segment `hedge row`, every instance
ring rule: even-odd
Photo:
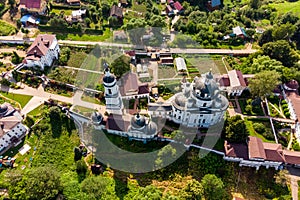
[[[0,12],[0,17],[2,17],[9,9],[8,5],[7,7],[6,7],[2,10]]]

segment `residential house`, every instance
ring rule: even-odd
[[[41,69],[42,71],[47,66],[52,66],[54,60],[58,59],[60,50],[58,43],[58,42],[55,35],[43,34],[41,34],[37,36],[35,40],[32,44],[28,49],[26,55],[26,56],[23,61],[24,66],[29,67],[27,68],[37,67]]]
[[[184,8],[183,7],[179,1],[176,1],[173,5],[174,9],[176,10],[176,14],[182,14],[184,12]]]
[[[45,15],[47,14],[49,10],[47,6],[47,1],[45,0],[20,0],[20,4],[19,9],[20,9],[22,14],[32,14],[41,15]]]
[[[27,14],[23,16],[22,16],[20,20],[20,23],[21,21],[23,27],[37,27],[40,23],[40,19],[39,19],[35,17],[31,14]]]
[[[123,22],[123,10],[122,8],[115,5],[114,4],[111,8],[110,12],[110,16],[112,17],[116,17],[119,21],[119,22]]]
[[[79,22],[83,22],[82,21],[86,14],[86,10],[84,9],[85,10],[78,9],[80,10],[76,10],[72,11],[71,15],[70,16],[66,16],[66,21],[70,24]]]
[[[119,30],[121,31],[114,31],[113,34],[113,39],[116,40],[122,40],[127,41],[128,39],[128,37],[124,30]]]
[[[267,167],[265,168],[273,167],[277,170],[282,169],[284,165],[296,165],[296,166],[300,165],[300,152],[296,152],[285,150],[284,151],[281,144],[270,143],[264,142],[260,138],[249,136],[247,143],[232,143],[227,141],[226,140],[224,144],[225,152],[224,160],[234,162],[238,162],[240,167],[241,166],[255,167],[257,170],[261,167]]]
[[[231,35],[237,37],[244,39],[244,38],[248,37],[246,33],[244,28],[239,27],[241,26],[236,26],[238,27],[235,27],[232,29],[233,31]]]
[[[12,107],[9,103],[5,103],[0,106],[0,156],[4,153],[9,149],[16,146],[21,143],[22,140],[25,136],[28,130],[26,126],[21,123],[23,119],[20,112],[16,109]]]
[[[221,1],[219,0],[211,0],[207,2],[206,5],[208,11],[213,11],[219,9],[221,5]]]
[[[126,0],[119,0],[120,6],[121,7],[126,8],[128,5],[128,1]]]
[[[166,8],[166,14],[170,17],[175,15],[173,8],[169,5],[167,5]]]

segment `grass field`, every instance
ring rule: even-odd
[[[67,40],[80,41],[92,41],[96,42],[103,41],[107,41],[112,39],[112,31],[111,33],[110,29],[106,29],[103,33],[102,35],[92,35],[84,34],[80,35],[76,34],[56,34],[58,40],[59,39]]]
[[[14,34],[16,29],[15,27],[2,20],[0,20],[0,36],[5,36]]]
[[[274,3],[268,4],[272,7],[277,9],[276,10],[281,14],[284,14],[288,12],[292,12],[293,13],[299,17],[300,17],[300,1],[292,2],[285,1],[284,3]]]
[[[3,92],[0,92],[0,94],[2,94],[4,96],[17,102],[20,103],[20,104],[22,108],[29,102],[32,97],[33,96],[19,94],[15,94]]]
[[[84,52],[80,52],[82,51],[78,52],[75,52],[71,53],[70,58],[67,63],[68,66],[76,68],[80,68],[82,64],[87,56],[88,55]]]
[[[186,60],[188,66],[193,66],[197,68],[201,74],[208,72],[211,69],[213,73],[218,74],[223,74],[227,73],[226,70],[226,69],[221,59],[221,57],[215,57],[199,55],[183,55],[183,56]]]
[[[170,66],[167,66],[163,67],[158,67],[158,79],[171,78],[172,78],[176,75],[176,71],[175,71],[174,67]]]

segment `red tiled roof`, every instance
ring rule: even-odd
[[[35,8],[39,9],[41,5],[41,0],[20,0],[20,5],[25,5],[26,7],[27,8],[31,8],[29,9]]]
[[[284,84],[289,88],[293,90],[297,90],[299,87],[299,85],[297,81],[295,80],[291,80],[288,82]]]
[[[122,86],[121,86],[123,90],[123,95],[124,95],[128,92],[134,92],[134,91],[138,92],[138,79],[137,74],[130,72],[129,72],[125,74],[121,79]]]
[[[34,60],[38,60],[41,57],[47,54],[47,52],[52,43],[55,38],[55,35],[52,35],[45,34],[41,35],[38,35],[35,40],[29,48],[28,48],[26,56],[26,59]]]
[[[286,91],[287,98],[291,101],[292,105],[292,107],[293,107],[296,114],[296,116],[299,122],[300,120],[300,98],[296,91],[290,92]]]
[[[141,84],[138,89],[138,94],[145,94],[149,93],[149,88],[147,83],[143,83],[145,84]]]
[[[120,18],[124,17],[123,16],[123,9],[122,8],[115,5],[113,5],[110,11],[110,16],[116,16]]]
[[[263,145],[265,152],[267,161],[268,160],[278,162],[285,162],[284,156],[283,154],[282,145],[280,144],[268,143],[264,142]]]
[[[230,85],[230,81],[228,76],[222,76],[219,80],[219,82],[220,86],[229,87]]]
[[[290,164],[295,164],[300,165],[300,152],[293,151],[283,150],[283,151],[285,158],[286,162]]]
[[[128,128],[129,127],[131,118],[129,117],[124,116],[120,115],[112,115],[112,114],[107,117],[107,119],[106,128],[112,130],[122,131],[127,132]]]
[[[263,143],[261,139],[256,137],[249,136],[248,139],[249,139],[248,143],[249,155],[249,159],[266,159],[266,155],[264,149]]]
[[[174,4],[174,8],[179,11],[183,10],[183,7],[180,2],[176,1]]]
[[[248,149],[246,144],[242,144],[230,143],[226,141],[225,141],[224,145],[225,149],[225,155],[231,157],[243,158],[243,159],[247,160],[249,159],[248,154]]]

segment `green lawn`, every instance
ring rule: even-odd
[[[85,59],[86,59],[87,55],[85,52],[80,51],[78,52],[72,52],[70,56],[70,59],[68,60],[67,65],[71,67],[80,68]]]
[[[0,94],[2,94],[4,96],[17,102],[20,103],[20,104],[22,108],[29,102],[32,97],[33,96],[19,94],[15,94],[3,92],[0,92]]]
[[[39,106],[33,110],[28,113],[27,115],[29,116],[29,115],[34,117],[38,117],[39,116],[43,113],[44,107],[44,105],[41,105]]]
[[[79,41],[93,41],[95,42],[106,41],[112,38],[112,31],[111,33],[110,29],[106,29],[103,33],[102,35],[91,35],[85,34],[81,35],[75,34],[57,34],[57,38],[60,39],[68,40]]]
[[[253,122],[257,122],[258,121],[253,120],[255,121],[252,120],[254,119],[245,119],[244,122],[245,120],[246,127],[248,131],[250,136],[252,136],[256,137],[261,138],[263,142],[266,142],[275,143],[275,141],[266,139],[264,136],[256,132],[253,127]],[[262,123],[266,124],[269,122],[264,122]]]
[[[268,4],[272,7],[277,9],[277,10],[280,14],[284,14],[288,12],[292,12],[293,13],[299,17],[300,17],[300,1],[292,2],[285,1],[284,3],[274,3]]]
[[[5,36],[14,34],[16,30],[16,28],[10,24],[2,20],[0,20],[0,36]]]
[[[68,9],[53,9],[50,11],[58,15],[61,14],[59,13],[63,11],[65,16],[70,15],[72,14],[72,10]]]

